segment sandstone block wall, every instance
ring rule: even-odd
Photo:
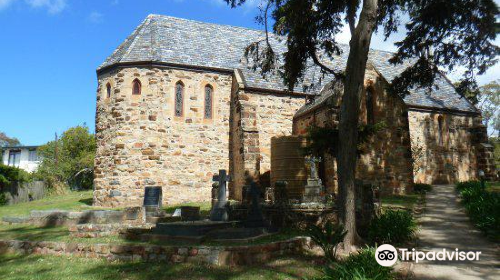
[[[231,165],[233,169],[231,171],[234,181],[230,187],[230,194],[231,198],[239,200],[242,198],[242,188],[245,183],[246,176],[256,179],[265,187],[270,181],[271,149],[271,138],[276,136],[291,135],[293,126],[293,116],[297,110],[305,104],[305,95],[299,95],[276,94],[272,93],[247,91],[243,89],[235,89],[233,102],[234,118],[233,116],[234,124],[232,134],[232,150]]]
[[[132,67],[113,70],[98,77],[98,84],[96,123],[97,152],[95,162],[95,182],[94,205],[110,207],[142,205],[145,186],[163,186],[163,204],[180,203],[190,201],[209,201],[212,182],[212,175],[220,169],[229,169],[229,139],[230,105],[232,76],[227,74],[144,67]],[[184,114],[181,118],[174,116],[174,95],[175,85],[179,80],[185,85],[184,96]],[[213,119],[204,119],[204,88],[209,83],[213,88]],[[132,95],[132,81],[137,78],[142,85],[142,95]],[[106,97],[106,86],[109,82],[112,89],[111,98]]]
[[[429,112],[414,110],[409,110],[409,115],[411,142],[414,161],[414,170],[415,182],[433,184],[446,184],[469,180],[476,178],[477,174],[477,141],[474,140],[473,133],[474,127],[480,126],[480,118],[473,115],[456,114],[437,112]],[[440,122],[442,123],[440,132]]]
[[[381,187],[383,192],[396,193],[403,193],[410,189],[413,181],[408,116],[406,106],[401,98],[391,95],[385,89],[387,83],[372,71],[368,71],[366,75],[366,86],[370,88],[373,96],[372,103],[373,123],[384,122],[385,127],[374,135],[365,145],[364,152],[358,160],[356,175],[358,179],[365,180]],[[328,105],[322,106],[304,115],[297,117],[294,121],[294,134],[303,135],[307,133],[307,128],[313,125],[322,127],[327,126],[334,127],[338,126],[340,101],[339,97],[334,97]],[[320,174],[326,187],[329,192],[335,192],[338,188],[335,158],[329,155],[325,155],[320,167]],[[366,90],[362,97],[361,104],[360,123],[367,124],[367,113]]]

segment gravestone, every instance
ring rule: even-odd
[[[259,200],[260,202],[260,191],[258,186],[255,182],[251,182],[250,189],[251,202],[250,209],[248,213],[247,218],[245,222],[245,226],[248,227],[252,228],[259,227],[265,227],[266,225],[265,221],[264,220],[262,210],[261,211]]]
[[[200,207],[188,206],[181,206],[181,217],[182,221],[195,221],[200,220]]]
[[[219,174],[213,176],[213,181],[218,182],[218,193],[217,200],[214,204],[211,210],[210,217],[210,221],[227,221],[228,219],[227,206],[227,202],[226,183],[230,181],[230,176],[228,175],[226,170],[219,170]]]
[[[304,188],[304,193],[301,200],[302,203],[320,203],[324,201],[321,197],[321,192],[323,188],[322,182],[318,175],[316,164],[322,161],[321,159],[313,157],[309,157],[305,160],[309,165],[310,170],[308,179],[307,180],[307,184]]]
[[[158,186],[154,186],[156,187],[146,187],[145,190],[144,200],[143,205],[146,211],[146,216],[150,216],[159,214],[161,212],[162,202],[162,188]]]

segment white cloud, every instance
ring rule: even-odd
[[[0,10],[6,9],[8,7],[14,2],[17,0],[0,0]]]
[[[33,8],[46,8],[49,14],[56,14],[62,12],[67,6],[66,0],[26,0],[26,3]]]
[[[97,24],[98,23],[102,23],[104,14],[94,11],[89,14],[88,19],[89,22]]]

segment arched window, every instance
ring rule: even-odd
[[[184,91],[184,87],[183,83],[179,81],[179,82],[176,83],[175,90],[175,116],[182,116],[183,114],[183,105]]]
[[[204,110],[204,115],[205,119],[211,119],[213,114],[213,89],[210,85],[206,85],[205,88],[205,95],[204,99],[205,103]]]
[[[367,123],[372,125],[375,123],[374,118],[374,97],[373,90],[372,88],[368,88],[366,91],[366,98],[365,103],[366,107]]]
[[[111,87],[110,83],[107,83],[106,88],[106,97],[109,98],[111,97]]]
[[[439,116],[438,119],[438,134],[437,136],[439,145],[443,145],[444,132],[443,129],[443,116]]]
[[[136,78],[133,82],[132,89],[132,94],[135,95],[140,95],[141,93],[141,82],[137,79]]]

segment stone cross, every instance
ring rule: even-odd
[[[230,176],[228,175],[226,170],[219,170],[219,174],[213,176],[213,181],[218,182],[219,185],[218,190],[218,198],[211,211],[210,220],[215,221],[227,221],[228,217],[226,206],[227,204],[226,183],[230,181]]]
[[[308,157],[306,160],[306,162],[308,162],[310,166],[310,179],[318,179],[319,177],[317,169],[316,164],[317,163],[321,162],[321,158],[312,157]]]

